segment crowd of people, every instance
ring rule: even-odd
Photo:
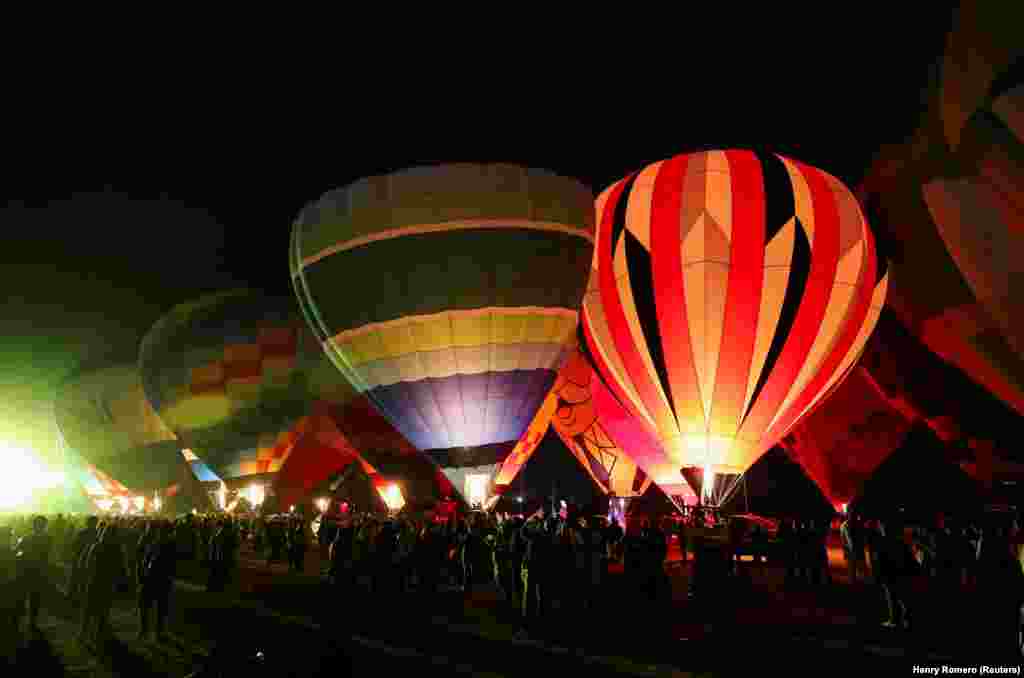
[[[632,522],[626,530],[599,517],[549,515],[509,516],[479,512],[443,521],[407,517],[387,518],[363,515],[323,523],[318,539],[329,549],[329,581],[345,595],[357,594],[390,595],[416,591],[430,596],[450,588],[468,593],[485,581],[494,587],[526,626],[550,614],[554,606],[567,611],[588,611],[601,604],[610,562],[622,562],[627,586],[655,601],[668,587],[665,564],[672,527],[670,520]]]
[[[51,583],[51,560],[58,558],[68,564],[65,591],[80,611],[80,634],[90,642],[110,635],[109,614],[115,595],[133,593],[137,602],[140,636],[165,631],[174,579],[185,562],[204,566],[208,591],[223,592],[235,577],[242,545],[269,563],[287,563],[289,571],[304,572],[307,551],[318,541],[327,583],[337,595],[357,599],[361,596],[436,595],[445,591],[471,592],[483,583],[497,591],[526,634],[538,620],[597,613],[609,602],[609,572],[621,569],[619,592],[654,606],[672,600],[666,564],[671,543],[677,540],[682,560],[694,559],[689,595],[716,597],[724,585],[773,563],[785,568],[785,583],[796,586],[827,585],[831,580],[826,546],[835,525],[830,519],[785,519],[770,528],[763,522],[725,518],[710,511],[688,510],[681,515],[629,520],[626,528],[604,517],[541,510],[529,517],[477,512],[442,519],[431,514],[376,515],[367,513],[322,516],[313,523],[293,515],[273,516],[186,515],[175,520],[136,516],[14,516],[0,524],[0,606],[7,626],[36,625],[43,593]],[[839,533],[852,581],[877,583],[889,610],[886,625],[909,627],[912,619],[911,580],[921,575],[932,579],[940,591],[976,587],[991,592],[1001,609],[1018,608],[1023,588],[1020,556],[1023,537],[1015,521],[985,527],[940,521],[933,526],[908,529],[897,519],[865,521],[855,516],[842,521]]]
[[[1024,599],[1024,535],[1013,515],[987,520],[985,525],[975,521],[956,521],[940,518],[929,524],[921,524],[908,528],[898,515],[885,519],[863,520],[856,515],[844,520],[839,530],[851,581],[866,580],[869,569],[884,594],[888,614],[883,626],[910,628],[913,618],[913,579],[923,577],[934,596],[956,596],[967,590],[975,591],[986,598],[993,613],[1016,632],[1020,607]]]

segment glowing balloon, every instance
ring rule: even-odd
[[[405,473],[407,466],[416,467],[415,450],[365,400],[333,366],[303,322],[294,300],[273,299],[245,289],[212,295],[174,308],[152,328],[142,343],[140,363],[149,401],[188,451],[183,452],[196,469],[199,460],[208,464],[217,478],[231,479],[273,473],[273,483],[285,506],[305,500],[305,495],[329,476],[360,458],[362,450],[389,473]],[[415,490],[438,496],[430,474],[427,482],[414,485]]]
[[[571,348],[592,249],[592,194],[580,183],[542,171],[513,166],[460,164],[416,169],[366,179],[328,194],[302,211],[293,228],[291,267],[296,291],[310,324],[338,369],[416,446],[442,467],[456,489],[464,493],[469,475],[492,475],[525,431],[551,387],[561,358]]]
[[[592,274],[584,302],[582,327],[594,365],[616,399],[658,441],[659,449],[638,461],[658,484],[673,485],[684,468],[727,476],[742,473],[842,381],[857,359],[874,326],[885,299],[888,267],[877,255],[872,234],[852,194],[833,176],[794,160],[775,155],[731,150],[683,155],[651,165],[608,188],[596,201],[597,235]],[[599,418],[603,401],[596,400]]]
[[[512,481],[536,450],[549,428],[553,427],[570,452],[587,472],[602,493],[627,498],[644,495],[652,481],[623,448],[614,441],[604,422],[598,419],[591,390],[604,388],[598,380],[593,378],[593,369],[579,351],[574,351],[561,369],[553,387],[531,424],[503,463],[495,479],[495,492],[500,495],[504,493]],[[624,428],[629,436],[636,427],[628,422]],[[687,490],[672,487],[684,495]]]
[[[101,363],[78,369],[59,386],[53,405],[54,419],[67,471],[87,495],[94,496],[120,494],[129,488],[137,493],[164,490],[173,486],[186,487],[192,500],[202,500],[203,492],[180,454],[181,444],[155,412],[145,395],[139,370],[134,364]]]

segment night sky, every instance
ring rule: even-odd
[[[139,338],[169,307],[212,291],[243,285],[289,296],[287,252],[291,221],[306,202],[363,176],[443,161],[502,161],[542,167],[583,180],[598,191],[629,172],[682,151],[718,147],[743,147],[777,151],[819,166],[854,186],[879,147],[910,135],[920,117],[922,94],[952,18],[950,12],[936,9],[930,17],[854,16],[823,16],[821,27],[802,22],[787,30],[774,28],[756,40],[729,38],[694,46],[680,29],[676,43],[649,47],[594,41],[578,52],[547,56],[539,45],[519,44],[498,64],[485,44],[441,57],[428,50],[400,60],[374,58],[377,70],[340,56],[337,77],[299,83],[277,80],[272,90],[262,69],[212,74],[209,83],[195,76],[107,82],[79,81],[20,111],[24,124],[8,127],[4,165],[17,170],[0,185],[0,216],[5,238],[0,254],[4,300],[0,314],[0,441],[16,442],[52,459],[53,436],[48,409],[54,386],[78,365],[110,355],[133,356]]]

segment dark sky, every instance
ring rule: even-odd
[[[694,46],[681,28],[674,43],[601,43],[596,37],[584,48],[555,56],[532,44],[513,44],[501,64],[490,56],[499,45],[468,45],[464,51],[436,59],[429,48],[411,58],[371,55],[356,63],[340,55],[336,76],[289,84],[287,76],[272,89],[262,68],[217,71],[205,79],[194,73],[111,81],[101,88],[93,74],[19,110],[24,124],[8,126],[4,149],[5,166],[14,170],[0,186],[0,221],[4,228],[0,281],[7,301],[0,312],[0,441],[13,438],[44,452],[50,441],[47,407],[55,383],[81,362],[109,352],[130,355],[142,333],[171,306],[211,291],[242,285],[288,295],[287,254],[290,224],[302,205],[326,191],[367,175],[441,161],[504,161],[536,166],[579,178],[598,191],[630,171],[682,151],[705,147],[754,147],[788,154],[856,183],[879,145],[901,139],[915,128],[930,67],[940,53],[951,15],[938,9],[929,17],[870,16],[859,9],[855,16],[822,16],[820,26],[804,23],[772,28],[756,39],[727,35]],[[716,26],[701,29],[714,37]]]

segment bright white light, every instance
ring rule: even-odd
[[[390,483],[380,488],[379,493],[389,510],[393,511],[397,511],[404,507],[405,503],[404,497],[399,486],[395,483]]]
[[[329,506],[329,500],[325,498],[321,498],[317,500],[317,505],[321,513],[326,513]]]
[[[141,496],[136,496],[134,500],[135,509],[138,511],[142,511],[145,506],[145,497]]]
[[[155,511],[159,512],[161,510],[162,502],[158,494],[154,493],[153,507]]]
[[[132,505],[131,500],[127,497],[119,497],[118,502],[123,513],[126,513],[130,511]]]
[[[114,500],[111,498],[102,498],[96,500],[96,504],[102,511],[106,512],[111,510],[114,504]]]
[[[848,513],[847,512],[848,504],[846,503],[842,503],[841,508],[841,512],[844,514]]]
[[[260,484],[253,484],[243,490],[243,494],[254,507],[259,506],[264,502],[265,496],[264,486]]]
[[[218,497],[219,505],[222,510],[226,510],[227,506],[227,497],[228,491],[225,483],[221,480],[220,488],[218,491]]]
[[[290,508],[290,512],[292,512],[294,513],[296,507],[294,506],[296,505],[291,505]]]
[[[481,506],[485,504],[487,499],[487,492],[490,479],[487,474],[467,474],[465,482],[465,492],[468,503],[472,506]]]
[[[518,502],[521,503],[525,500],[524,499],[521,495],[519,498],[518,496]]]
[[[0,444],[0,457],[4,463],[4,472],[0,476],[0,508],[13,508],[29,503],[35,490],[58,488],[64,481],[63,473],[46,472],[32,454],[22,449]]]
[[[714,490],[715,474],[711,465],[712,464],[706,464],[703,468],[703,482],[702,480],[703,490],[702,494],[706,503],[712,499]]]

